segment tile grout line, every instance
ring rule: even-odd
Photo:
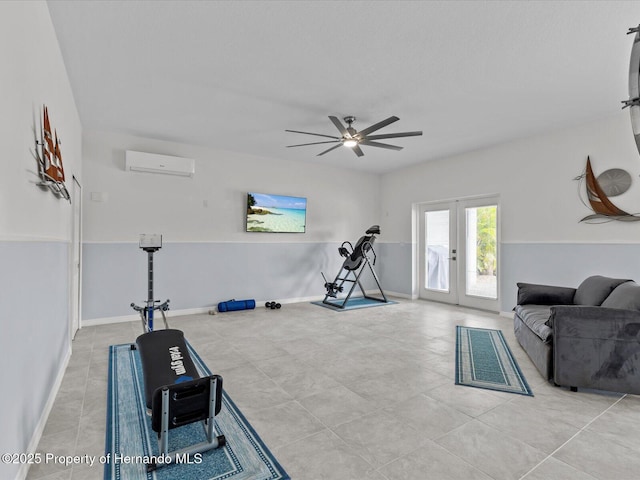
[[[80,414],[78,418],[78,427],[74,449],[74,455],[78,454],[77,453],[78,445],[80,440],[81,432],[82,415],[84,411],[85,407],[86,396],[88,385],[89,377],[94,354],[95,346],[95,338],[92,338],[91,343],[91,353],[89,359],[89,363],[86,375],[84,379],[84,386],[83,399],[82,404],[80,410]],[[73,476],[73,464],[70,469],[71,471],[71,479]],[[72,354],[73,356],[73,349]],[[94,334],[95,337],[95,331]]]
[[[551,453],[533,467],[523,475],[521,476],[519,480],[523,480],[524,479],[537,468],[558,452],[587,428],[594,422],[611,409],[627,396],[627,394],[624,394],[612,404],[582,427],[582,428]]]
[[[297,360],[316,370],[319,368],[312,363],[306,363],[311,357],[305,360],[301,360],[298,356],[298,353],[294,353],[283,347],[283,343],[286,344],[291,341],[296,342],[310,340],[310,344],[304,344],[299,350],[302,352],[306,352],[309,348],[313,348],[315,342],[311,341],[318,336],[327,336],[335,335],[344,336],[346,341],[349,337],[353,337],[355,342],[360,344],[361,347],[369,348],[369,341],[373,347],[383,345],[379,348],[391,349],[386,354],[391,355],[390,360],[401,359],[406,364],[412,364],[412,362],[419,362],[422,357],[429,357],[425,361],[428,365],[433,361],[440,365],[445,365],[451,362],[440,362],[440,359],[435,356],[444,358],[449,356],[436,351],[428,349],[423,345],[428,345],[428,342],[435,339],[440,343],[440,340],[446,339],[446,337],[425,337],[424,342],[420,341],[412,342],[399,340],[398,335],[382,334],[378,333],[373,327],[375,325],[382,324],[381,319],[375,318],[376,322],[371,324],[372,328],[367,328],[364,324],[364,320],[362,321],[358,318],[354,317],[355,322],[351,322],[343,328],[337,328],[333,327],[325,332],[319,333],[317,328],[312,328],[306,334],[299,333],[297,329],[295,336],[288,337],[288,324],[297,325],[298,319],[290,320],[282,316],[281,318],[285,318],[284,322],[275,324],[278,330],[277,334],[282,336],[282,340],[270,330],[269,336],[264,336],[262,341],[263,343],[265,339],[276,346],[284,348],[287,354],[293,357],[297,357]],[[244,332],[255,319],[251,318],[240,318],[241,327],[237,328],[231,325],[232,322],[224,322],[215,324],[209,320],[222,320],[222,318],[214,319],[204,314],[196,315],[198,321],[190,322],[183,325],[176,322],[176,327],[184,329],[185,333],[189,332],[195,337],[199,337],[201,332],[211,333],[214,336],[205,338],[202,344],[207,346],[213,341],[215,344],[219,340],[229,345],[233,345],[233,351],[227,353],[231,356],[240,355],[244,349],[253,347],[252,340],[260,341],[261,333],[259,330],[249,334]],[[261,359],[249,359],[249,357],[243,357],[242,365],[250,366],[267,377],[270,381],[291,396],[291,400],[277,405],[282,406],[289,402],[297,404],[296,410],[300,406],[300,413],[306,412],[309,417],[318,423],[318,427],[322,429],[313,433],[309,433],[295,440],[285,437],[285,443],[274,448],[271,451],[285,451],[290,444],[297,443],[304,445],[310,438],[319,434],[323,431],[335,436],[339,441],[341,446],[351,446],[350,442],[340,436],[336,430],[342,431],[341,428],[344,422],[332,427],[327,426],[331,419],[321,420],[300,402],[307,396],[300,398],[284,389],[280,383],[280,379],[277,375],[274,379],[265,373],[270,370],[268,365]],[[375,466],[373,461],[366,460],[360,453],[355,454],[374,469],[367,473],[372,474],[381,480],[389,480],[393,477],[397,468],[392,468],[384,473],[381,470],[399,460],[404,458],[408,458],[409,465],[415,465],[410,454],[421,449],[421,447],[409,448],[411,449],[400,454],[400,456],[382,465]],[[608,400],[614,400],[608,407],[600,406],[602,409],[601,413],[593,412],[591,421],[588,417],[581,422],[578,421],[574,431],[586,431],[586,429],[604,414],[611,410],[616,405],[625,397],[615,399],[615,397]],[[431,383],[420,379],[430,386],[428,390],[422,390],[416,394],[432,398],[440,404],[445,403],[443,404],[459,412],[464,413],[474,419],[483,422],[479,417],[488,412],[484,412],[479,415],[475,415],[465,412],[461,409],[459,404],[449,404],[444,400],[440,400],[431,396],[438,386],[434,387]],[[577,437],[577,433],[552,453],[548,455],[543,451],[538,459],[547,456],[519,479],[530,478],[537,476],[535,472],[537,468],[560,450],[569,444],[570,441]],[[107,331],[103,332],[99,329],[96,331],[94,330],[90,337],[85,337],[83,340],[90,338],[89,342],[83,343],[84,345],[91,344],[92,358],[100,349],[98,347],[99,343],[98,338],[101,338],[105,333],[110,338],[112,334]],[[341,378],[340,381],[330,373],[325,374],[343,387],[366,400],[369,400],[368,396],[357,393],[351,382],[348,382]],[[88,399],[86,386],[87,378],[92,379],[91,370],[89,370],[86,377],[76,379],[80,381],[85,381],[85,389],[83,401],[80,411],[80,416],[82,419],[82,415],[90,405],[85,403]],[[496,394],[509,397],[502,405],[514,403],[514,407],[522,396],[518,395],[502,394],[498,393]],[[416,319],[410,318],[410,324],[424,334],[424,329],[422,326],[423,321],[418,322],[418,316]],[[448,452],[462,461],[461,462],[478,471],[483,472],[482,470],[452,452]],[[376,406],[375,410],[371,412],[363,414],[362,416],[374,415],[381,414],[379,413],[389,406]],[[139,329],[139,320],[130,322],[131,326],[131,332],[137,332]],[[359,341],[357,338],[361,329],[364,330],[364,335],[367,341]],[[76,439],[76,449],[84,441],[78,432]],[[328,341],[321,344],[315,344],[315,347],[329,347],[330,343]],[[76,469],[70,469],[73,476],[74,470],[76,475],[82,475],[83,471]],[[444,373],[437,373],[443,369],[439,366],[431,371],[444,376]],[[547,462],[548,467],[561,467],[554,462]],[[447,318],[437,319],[436,326],[441,322],[446,322]],[[345,423],[356,421],[363,417],[359,416],[358,417],[347,421]],[[403,325],[398,322],[404,319],[393,319],[397,325]],[[265,319],[268,314],[259,316],[258,320]],[[435,442],[433,438],[429,440],[441,448],[444,448]],[[262,402],[258,401],[258,406],[263,410],[264,405],[259,405]],[[215,364],[215,362],[204,362],[208,365]],[[405,313],[411,314],[413,310],[407,310]],[[495,406],[488,411],[494,410],[500,406]],[[220,333],[218,326],[223,330],[224,334]],[[407,327],[407,333],[413,331]],[[87,327],[95,330],[98,327]],[[250,405],[255,405],[255,402],[249,402]],[[420,319],[425,315],[420,313]],[[502,327],[497,327],[489,326],[492,328],[504,328]],[[509,338],[509,344],[513,339]],[[395,373],[395,369],[389,373]],[[435,331],[430,330],[432,335]],[[396,351],[392,349],[397,348],[399,349]],[[240,364],[233,366],[235,367],[240,366]],[[522,359],[518,359],[519,364]],[[215,331],[214,335],[211,330]],[[299,312],[291,312],[296,314]],[[285,340],[289,337],[289,341]],[[336,344],[335,348],[339,348]],[[419,461],[416,465],[420,465]],[[215,338],[215,341],[210,339]],[[437,349],[440,349],[439,344]],[[268,409],[264,408],[265,412]],[[558,459],[558,464],[561,462]],[[271,327],[275,325],[268,325]],[[414,353],[415,355],[408,355]],[[297,346],[295,350],[299,348]],[[405,349],[407,354],[405,355]],[[284,352],[280,355],[284,355]],[[589,435],[591,432],[587,432]],[[336,319],[338,314],[336,314]],[[236,323],[234,318],[234,323]],[[323,324],[323,326],[328,327]],[[384,341],[389,340],[389,342]]]
[[[335,431],[336,428],[347,423],[360,419],[368,415],[371,415],[383,411],[384,407],[377,408],[370,412],[356,417],[334,426],[330,426],[303,405],[300,400],[306,397],[297,398],[293,397],[291,401],[295,402],[314,419],[320,423],[324,428],[327,431],[338,438],[343,443],[348,447],[353,448],[350,444]],[[283,444],[276,448],[282,448],[297,442],[303,441],[322,432],[321,430]],[[353,453],[359,457],[371,467],[372,471],[376,471],[386,479],[389,479],[378,470],[386,465],[383,465],[376,467],[358,453],[354,451]],[[252,362],[250,362],[253,366],[264,374],[268,376],[260,367]],[[350,389],[339,381],[338,384],[349,390],[356,395],[361,396]],[[275,380],[269,377],[272,382],[282,388]]]

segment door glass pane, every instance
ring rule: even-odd
[[[466,295],[497,299],[497,227],[496,223],[497,205],[478,207],[466,208]]]
[[[443,291],[449,291],[449,210],[425,212],[425,237],[426,241],[425,262],[425,284],[428,289]]]

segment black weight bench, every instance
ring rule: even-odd
[[[177,457],[208,451],[225,445],[226,441],[224,435],[216,436],[214,417],[221,411],[222,399],[222,377],[218,375],[200,377],[188,351],[182,330],[168,329],[149,332],[137,337],[136,343],[141,359],[144,379],[146,407],[152,418],[152,429],[157,432],[160,458],[170,457],[170,462],[174,462]],[[168,445],[169,430],[202,420],[207,440],[181,449],[169,452]],[[156,462],[147,465],[147,470],[151,471],[163,465]]]

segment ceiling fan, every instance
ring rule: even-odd
[[[284,130],[290,132],[317,136],[329,138],[333,140],[292,145],[288,145],[287,148],[311,145],[334,143],[337,144],[317,155],[318,156],[323,155],[341,146],[350,147],[358,157],[365,155],[359,145],[383,148],[397,151],[402,149],[403,147],[378,142],[374,140],[414,136],[422,136],[422,131],[405,132],[373,135],[368,135],[400,119],[396,116],[392,116],[358,132],[352,126],[356,119],[354,116],[345,116],[344,120],[348,126],[346,128],[336,116],[329,116],[329,118],[341,134],[341,137],[314,133],[292,130]]]

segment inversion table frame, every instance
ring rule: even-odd
[[[378,277],[373,267],[377,257],[373,248],[373,244],[376,238],[375,235],[380,233],[380,229],[378,225],[374,225],[367,230],[365,235],[358,240],[355,247],[348,241],[343,242],[339,249],[339,253],[346,258],[334,281],[330,283],[325,281],[325,287],[327,291],[322,303],[342,309],[345,308],[357,285],[360,289],[364,298],[384,303],[389,303],[382,288]],[[382,298],[375,297],[368,295],[360,281],[360,278],[367,266],[375,281]],[[339,292],[343,292],[345,283],[350,283],[352,284],[346,296],[342,302],[330,301],[330,297],[336,299]],[[372,262],[369,257],[369,253],[373,254]],[[350,247],[351,251],[346,248],[347,244]]]

